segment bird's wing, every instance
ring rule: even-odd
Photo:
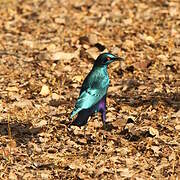
[[[109,79],[110,78],[102,76],[104,77],[95,76],[93,80],[90,82],[87,81],[86,87],[84,84],[84,88],[83,90],[83,85],[80,94],[80,95],[77,101],[74,109],[71,114],[71,118],[76,114],[83,109],[87,109],[91,107],[96,104],[99,100],[101,100],[104,95],[106,94],[109,83]]]
[[[84,80],[84,82],[83,82],[80,92],[80,96],[81,94],[81,93],[88,89],[88,88],[92,86],[93,82],[92,84],[92,79],[96,79],[93,77],[95,77],[94,73],[92,73],[90,72]]]

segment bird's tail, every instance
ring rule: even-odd
[[[81,110],[75,107],[70,116],[70,120],[71,119]]]
[[[86,125],[88,121],[88,119],[90,115],[90,113],[86,110],[81,110],[78,114],[78,116],[76,118],[70,125],[72,125],[80,127]]]

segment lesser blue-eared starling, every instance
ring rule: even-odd
[[[109,53],[104,53],[99,55],[95,61],[92,69],[85,79],[83,83],[81,88],[79,97],[71,114],[70,119],[72,119],[74,115],[78,114],[76,118],[71,124],[72,125],[79,126],[79,127],[87,124],[88,119],[92,114],[96,112],[100,112],[101,114],[102,119],[104,126],[106,122],[106,98],[107,92],[109,85],[109,78],[107,70],[108,65],[113,62],[117,60],[122,60],[122,58],[121,58]]]

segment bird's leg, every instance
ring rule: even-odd
[[[102,112],[101,117],[102,117],[103,125],[103,129],[107,130],[105,129],[107,129],[106,118],[106,110],[105,108]]]
[[[103,129],[106,129],[106,95],[98,102],[97,107],[97,112],[98,110],[101,114],[101,116],[103,124]]]
[[[104,96],[100,101],[98,104],[98,110],[101,114],[101,116],[103,124],[103,129],[104,129],[108,128],[106,126],[106,96]]]

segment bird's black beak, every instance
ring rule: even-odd
[[[115,61],[123,61],[125,59],[121,57],[113,57],[115,58],[111,58]]]

